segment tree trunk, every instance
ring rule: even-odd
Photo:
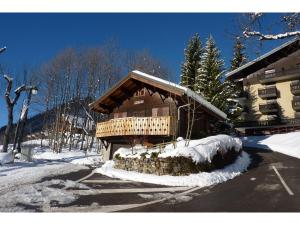
[[[9,141],[10,137],[10,131],[12,127],[13,121],[13,110],[12,106],[8,106],[8,122],[5,130],[3,144],[2,152],[7,152],[8,148]]]

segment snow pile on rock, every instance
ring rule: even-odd
[[[147,149],[141,146],[135,146],[133,149],[123,148],[118,149],[114,154],[124,158],[140,158],[141,154],[148,153],[144,156],[149,158],[152,152],[157,152],[159,153],[158,157],[162,158],[173,157],[180,157],[180,156],[190,158],[196,163],[200,163],[206,161],[211,162],[212,158],[216,155],[218,151],[225,154],[229,150],[233,149],[238,152],[242,149],[242,142],[239,138],[235,138],[227,135],[215,135],[217,136],[212,136],[201,139],[195,140],[190,140],[189,145],[185,146],[186,141],[182,138],[178,138],[176,143],[176,147],[172,144],[167,145],[160,153],[160,149]]]
[[[151,174],[147,174],[130,171],[115,169],[113,161],[107,161],[102,167],[97,169],[96,172],[100,173],[109,177],[148,183],[172,186],[188,186],[192,187],[196,186],[203,187],[212,185],[224,182],[235,177],[239,175],[246,170],[250,163],[250,158],[248,154],[243,151],[237,158],[234,163],[221,169],[210,172],[203,172],[196,174],[191,174],[187,176],[176,176],[164,175],[160,176]]]
[[[181,140],[176,144],[176,148],[171,144],[167,145],[164,152],[158,155],[162,158],[180,156],[187,157],[191,157],[194,162],[197,163],[205,162],[206,161],[211,162],[212,158],[216,155],[218,151],[225,154],[229,150],[233,149],[238,153],[242,148],[242,143],[240,139],[236,138],[226,135],[215,135],[217,136],[212,136],[197,140],[190,140],[189,146],[185,146],[185,141]]]
[[[300,133],[299,131],[297,132],[292,132],[283,134],[279,134],[264,136],[250,136],[242,138],[243,144],[246,147],[248,147],[264,149],[270,150],[291,156],[293,157],[300,158]]]

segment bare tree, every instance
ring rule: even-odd
[[[300,29],[299,31],[300,20],[299,13],[293,13],[283,14],[279,17],[278,21],[274,21],[274,24],[267,24],[263,21],[263,17],[268,15],[263,13],[250,13],[245,15],[245,19],[241,29],[243,29],[242,33],[245,38],[249,38],[254,37],[261,41],[268,40],[276,40],[283,39],[291,37],[300,36]],[[281,32],[267,33],[263,32],[271,32],[279,27],[283,28]]]
[[[3,145],[2,152],[7,152],[8,148],[9,141],[11,129],[12,129],[13,121],[13,110],[20,96],[21,92],[26,90],[25,84],[19,87],[14,91],[15,95],[15,96],[12,100],[11,97],[11,91],[13,83],[13,79],[7,75],[4,75],[4,79],[7,81],[7,85],[5,95],[5,100],[7,108],[8,114],[7,120],[8,118],[8,120],[4,135]]]

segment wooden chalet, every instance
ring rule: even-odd
[[[199,95],[187,88],[162,79],[136,70],[131,72],[113,87],[105,94],[97,100],[89,105],[93,111],[107,115],[107,120],[97,123],[96,132],[96,137],[100,139],[107,149],[104,155],[105,160],[111,159],[113,152],[121,146],[130,146],[137,144],[151,145],[174,140],[178,137],[186,137],[188,126],[188,103],[194,102],[196,106],[193,128],[191,134],[191,138],[198,138],[209,135],[213,130],[214,124],[218,121],[224,121],[227,115],[214,106]]]

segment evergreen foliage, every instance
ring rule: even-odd
[[[202,45],[200,39],[199,34],[196,33],[191,39],[188,44],[187,48],[184,51],[185,60],[181,67],[181,78],[180,85],[190,88],[192,90],[194,90],[196,76],[200,67],[200,64],[202,52]]]
[[[230,71],[232,71],[238,68],[247,62],[247,58],[245,54],[245,48],[241,41],[239,37],[238,36],[235,40],[235,42],[233,52],[233,57],[231,61],[231,64]]]
[[[232,93],[230,93],[227,86],[227,82],[223,82],[224,68],[224,62],[221,58],[219,49],[218,49],[214,40],[211,35],[207,40],[205,48],[203,54],[200,67],[197,74],[195,82],[195,91],[203,96],[207,100],[217,107],[225,112],[227,111],[227,98],[231,97]]]

